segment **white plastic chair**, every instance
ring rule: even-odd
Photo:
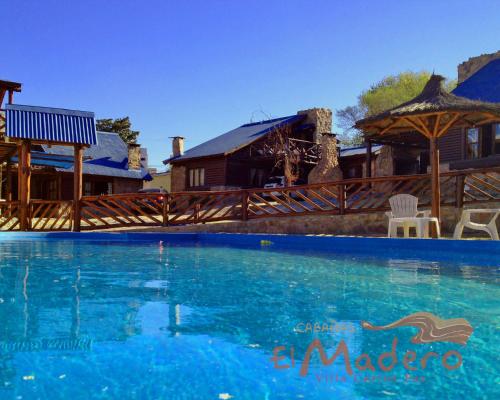
[[[405,238],[409,237],[409,231],[412,226],[416,228],[417,237],[428,237],[428,226],[430,222],[435,223],[438,237],[440,236],[439,222],[437,218],[430,217],[430,211],[418,211],[418,198],[408,194],[400,194],[391,197],[389,201],[391,208],[391,212],[387,212],[386,214],[389,218],[388,237],[397,237],[397,228],[402,226],[404,230],[404,236]]]
[[[490,236],[492,240],[500,240],[496,224],[497,217],[500,215],[500,209],[467,209],[462,211],[462,215],[460,220],[457,224],[454,233],[454,239],[461,239],[464,227],[470,228],[471,229],[485,232]],[[471,221],[471,216],[474,214],[490,214],[491,217],[488,223],[480,223]]]

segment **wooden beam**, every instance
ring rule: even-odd
[[[393,121],[386,127],[382,129],[379,133],[379,135],[382,135],[388,131],[396,126],[399,121],[398,120],[394,120],[396,121]]]
[[[19,214],[20,228],[22,231],[26,231],[30,229],[29,216],[30,188],[31,172],[31,146],[30,142],[26,140],[22,140],[19,149],[18,175],[19,187],[19,198],[20,204],[19,206],[20,210]]]
[[[430,135],[428,135],[427,131],[422,129],[422,127],[418,125],[412,120],[408,117],[404,117],[403,119],[409,123],[413,128],[423,135],[428,138],[430,138]]]
[[[434,123],[433,132],[433,136],[437,137],[438,135],[439,130],[439,126],[442,114],[438,114]]]
[[[437,134],[437,137],[439,137],[445,134],[450,127],[460,118],[460,114],[458,113],[456,113],[450,120],[449,122],[445,124],[443,128],[441,128]]]
[[[5,197],[6,201],[12,201],[12,178],[11,165],[10,156],[6,164],[6,180],[5,193]]]
[[[436,117],[433,115],[429,115],[431,116],[424,117],[428,119],[426,121],[422,120],[422,117],[418,116],[416,119],[426,133],[428,137],[430,137],[432,136],[432,132],[430,131],[428,127],[428,123],[430,119]]]
[[[372,143],[370,140],[366,140],[366,177],[368,177],[368,178],[372,176]]]
[[[84,149],[82,145],[76,144],[74,147],[74,175],[73,182],[74,180],[73,201],[73,231],[79,232],[81,227],[81,208],[82,192],[83,162],[83,153]]]
[[[437,218],[440,222],[440,192],[439,169],[439,152],[438,137],[430,137],[430,150],[431,172],[431,200],[432,216]],[[434,234],[435,237],[435,231]]]

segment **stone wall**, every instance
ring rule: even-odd
[[[390,176],[394,175],[394,150],[392,146],[385,145],[380,148],[380,152],[376,158],[375,165],[375,170],[373,176],[381,177],[382,176]]]
[[[332,111],[327,108],[311,108],[313,109],[303,110],[298,112],[297,115],[307,115],[305,122],[306,124],[310,123],[315,125],[314,141],[319,143],[323,134],[332,132]]]
[[[177,192],[186,190],[186,167],[182,165],[177,165],[173,164],[171,168],[171,191],[173,192]]]
[[[321,158],[316,166],[311,171],[308,176],[308,182],[309,184],[341,180],[343,176],[339,164],[338,150],[337,145],[338,145],[337,140],[334,135],[324,134],[321,138]]]
[[[175,232],[252,233],[291,234],[321,234],[342,235],[387,236],[388,219],[384,212],[376,213],[337,215],[315,215],[291,217],[264,218],[245,221],[222,222],[182,226],[175,226],[157,229],[162,231]],[[443,236],[451,236],[461,214],[461,210],[451,207],[441,207]],[[500,203],[494,204],[476,204],[472,208],[491,208],[500,207]],[[473,235],[487,237],[480,232],[475,231]],[[471,231],[465,230],[466,235]],[[496,225],[500,225],[499,218]]]
[[[459,84],[465,80],[476,72],[491,61],[500,58],[500,51],[495,52],[497,53],[485,54],[475,57],[471,57],[466,61],[458,65],[458,82]]]

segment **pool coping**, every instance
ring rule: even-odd
[[[273,245],[281,247],[286,247],[314,249],[316,248],[358,252],[364,250],[379,252],[389,252],[393,250],[428,251],[437,251],[456,252],[460,254],[483,254],[488,253],[488,257],[497,257],[500,261],[500,241],[487,240],[417,239],[394,238],[316,235],[284,234],[216,233],[202,233],[196,232],[188,233],[148,232],[0,232],[0,241],[43,239],[73,240],[142,242],[169,241],[181,242],[192,241],[217,244],[234,245]]]

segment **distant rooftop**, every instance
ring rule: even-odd
[[[475,100],[490,102],[500,103],[500,59],[496,59],[491,61],[472,75],[453,90],[453,94]]]
[[[128,170],[128,146],[117,133],[103,132],[97,132],[98,144],[92,145],[84,150],[83,174],[107,176],[134,179],[150,180],[151,178],[147,170],[147,166],[145,162],[141,162],[141,170]],[[53,146],[43,145],[42,147],[45,153],[54,155],[65,156],[73,156],[73,148],[66,146]],[[70,172],[74,170],[72,166],[69,168],[57,168],[58,171]]]
[[[305,115],[294,115],[253,123],[245,124],[239,127],[214,138],[203,143],[188,150],[181,156],[165,160],[164,163],[175,162],[188,159],[230,154],[244,147],[261,138],[271,131],[283,125],[299,121],[305,118]]]
[[[366,147],[364,146],[358,146],[356,147],[351,147],[341,148],[340,151],[340,157],[346,157],[360,155],[365,155],[366,153]],[[378,154],[382,145],[374,145],[376,144],[372,145],[372,154]]]

